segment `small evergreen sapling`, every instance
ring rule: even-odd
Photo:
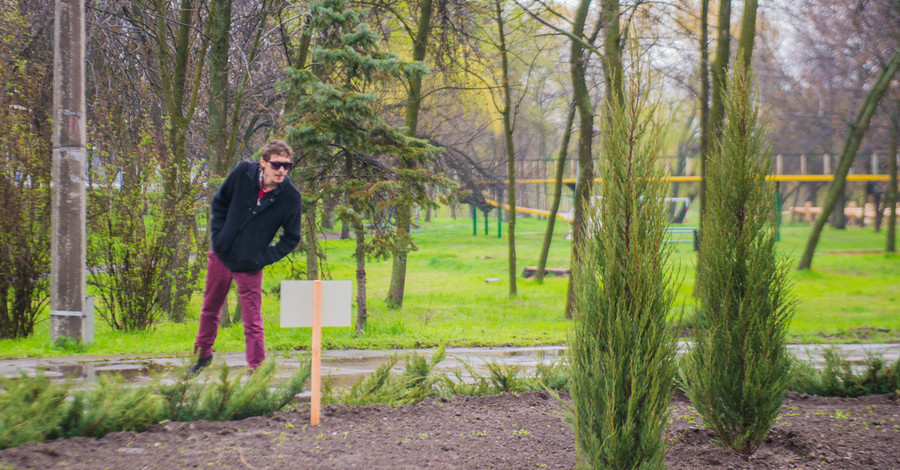
[[[225,364],[220,367],[215,379],[200,382],[185,367],[172,385],[162,385],[157,382],[142,386],[127,385],[122,378],[102,376],[94,386],[72,392],[74,382],[53,383],[41,373],[32,378],[23,373],[18,379],[0,378],[0,449],[48,439],[84,436],[99,438],[111,432],[122,431],[139,431],[162,420],[180,421],[241,419],[252,416],[262,416],[284,408],[303,388],[311,373],[311,365],[308,359],[301,359],[298,370],[285,381],[276,380],[277,366],[275,361],[267,360],[246,380],[242,379],[244,373],[232,374]]]
[[[277,380],[277,363],[273,360],[265,360],[248,378],[243,379],[244,372],[233,373],[227,365],[222,364],[204,376],[204,380],[196,380],[186,368],[173,384],[161,386],[158,395],[162,398],[163,404],[160,419],[167,419],[173,421],[186,421],[203,420],[220,421],[241,419],[253,416],[261,416],[282,409],[301,391],[311,375],[311,362],[306,358],[300,358],[298,370],[285,381]]]
[[[69,407],[66,400],[72,383],[57,384],[52,382],[42,374],[30,378],[23,372],[18,379],[0,377],[0,449],[14,447],[25,443],[38,442],[56,434],[67,420]]]
[[[677,334],[668,324],[667,317],[674,299],[674,279],[668,262],[673,246],[665,243],[667,220],[662,202],[666,188],[661,167],[656,159],[660,152],[660,137],[640,71],[636,70],[630,77],[621,102],[609,99],[603,119],[601,177],[601,208],[594,211],[594,222],[575,267],[580,273],[575,277],[575,325],[570,335],[571,391],[579,468],[663,468],[666,448],[665,435],[674,376]]]
[[[764,126],[760,121],[749,75],[736,66],[729,88],[731,92],[726,101],[728,119],[723,132],[723,141],[715,147],[708,161],[706,210],[702,221],[703,233],[700,252],[697,321],[693,346],[684,363],[682,383],[689,398],[720,443],[746,455],[752,454],[764,440],[778,415],[789,379],[791,359],[786,349],[786,331],[792,315],[794,303],[789,290],[787,260],[775,254],[776,229],[773,216],[774,188],[766,182],[770,159]]]

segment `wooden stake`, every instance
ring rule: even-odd
[[[318,425],[320,421],[321,377],[321,339],[322,317],[322,284],[321,280],[314,280],[313,289],[312,341],[311,348],[312,352],[311,367],[311,391],[310,414],[310,421],[313,426]]]

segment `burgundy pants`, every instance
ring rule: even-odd
[[[246,359],[249,366],[255,369],[265,358],[265,346],[263,325],[261,315],[261,287],[263,271],[243,272],[232,272],[223,264],[213,252],[209,252],[204,296],[198,331],[193,351],[201,358],[209,357],[217,335],[221,309],[226,299],[232,280],[237,283],[245,335]]]

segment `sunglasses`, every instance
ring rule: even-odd
[[[269,164],[273,169],[277,171],[280,170],[284,170],[289,171],[292,167],[292,162],[286,162],[270,161]]]

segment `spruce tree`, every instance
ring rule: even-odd
[[[660,137],[641,72],[636,69],[628,78],[630,82],[616,99],[608,98],[603,119],[600,206],[594,213],[579,258],[576,262],[574,328],[570,336],[571,390],[579,468],[663,468],[666,446],[664,434],[675,374],[676,332],[671,329],[667,319],[674,297],[673,279],[669,261],[673,245],[665,243],[667,221],[663,199],[666,189],[662,169],[657,158],[660,152]]]
[[[764,124],[760,120],[750,76],[736,64],[726,100],[727,120],[723,129],[723,141],[715,147],[708,161],[707,201],[702,223],[703,233],[700,250],[697,321],[693,346],[684,363],[683,385],[689,398],[720,443],[746,455],[752,454],[763,441],[779,413],[789,376],[790,360],[786,347],[786,330],[792,315],[794,303],[790,294],[787,261],[775,253],[776,230],[773,210],[775,199],[774,187],[765,181],[771,162]]]
[[[310,64],[302,69],[288,68],[288,79],[283,85],[291,100],[296,102],[293,113],[288,117],[287,140],[295,149],[300,163],[298,174],[305,200],[314,204],[322,195],[339,198],[342,202],[336,210],[338,217],[353,228],[356,236],[357,334],[364,330],[367,318],[365,261],[368,256],[385,257],[411,245],[409,233],[392,229],[396,221],[396,207],[434,206],[428,188],[441,192],[450,186],[449,181],[424,168],[428,158],[438,150],[422,140],[406,136],[402,128],[390,125],[379,115],[376,88],[383,90],[393,81],[408,76],[426,74],[425,66],[419,62],[404,63],[393,54],[379,51],[377,47],[378,35],[364,23],[365,11],[353,8],[344,0],[319,0],[310,5],[309,30],[316,43]],[[415,163],[401,166],[399,162]]]

